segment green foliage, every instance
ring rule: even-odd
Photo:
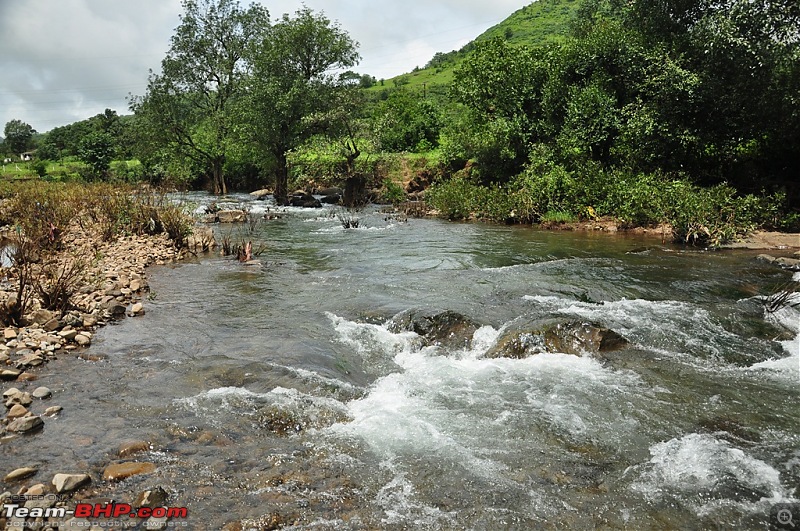
[[[383,187],[382,196],[384,200],[396,206],[406,199],[406,194],[401,184],[398,183],[386,177],[383,182]]]
[[[450,220],[460,220],[468,218],[477,210],[478,198],[481,192],[481,188],[462,177],[456,177],[445,181],[434,184],[427,192],[426,199],[434,208],[438,210],[441,216]]]
[[[36,131],[28,124],[17,119],[13,119],[5,124],[4,131],[4,145],[6,150],[10,153],[15,155],[19,155],[32,147],[32,140],[33,136]]]
[[[111,162],[114,158],[114,141],[110,134],[103,132],[96,131],[85,136],[79,144],[78,154],[81,160],[87,164],[92,169],[94,178],[103,179],[107,177]]]
[[[381,150],[396,152],[408,151],[419,152],[429,151],[435,148],[438,144],[441,121],[438,110],[430,100],[424,100],[405,91],[394,91],[389,95],[388,99],[379,103],[373,113],[373,122],[374,134]]]

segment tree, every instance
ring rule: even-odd
[[[88,134],[80,143],[79,150],[79,156],[81,160],[90,166],[96,176],[102,179],[106,177],[111,163],[114,158],[114,153],[115,143],[113,138],[110,134],[99,131]]]
[[[7,150],[18,155],[24,152],[31,147],[31,143],[33,136],[36,132],[29,124],[25,123],[18,119],[14,119],[6,123],[4,130],[4,134],[5,138],[4,142]]]
[[[269,15],[266,9],[256,3],[243,10],[235,0],[184,0],[181,21],[172,38],[170,49],[162,62],[162,74],[150,74],[147,93],[144,97],[131,99],[131,108],[147,126],[144,133],[160,139],[161,143],[177,154],[186,156],[205,167],[211,176],[215,193],[228,193],[223,169],[234,135],[234,105],[245,92],[249,66],[245,58],[247,48],[255,41],[262,39],[269,27]]]
[[[333,99],[332,94],[337,90],[338,78],[331,71],[350,68],[358,63],[357,45],[344,30],[324,16],[304,7],[296,12],[294,16],[284,15],[259,42],[255,42],[251,50],[253,67],[252,90],[239,108],[249,139],[274,163],[276,176],[274,197],[279,205],[288,201],[288,173],[287,154],[315,131],[306,118],[329,107]]]

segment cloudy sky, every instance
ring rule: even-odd
[[[158,70],[182,11],[180,0],[0,0],[0,137],[5,123],[18,118],[40,132],[90,117],[111,108],[122,114],[128,114],[126,99],[127,94],[144,94],[149,69]],[[456,49],[526,4],[531,0],[406,0],[306,0],[305,5],[339,22],[360,44],[361,63],[356,70],[379,78],[389,78],[425,64],[436,52]],[[301,7],[300,0],[258,0],[269,9],[272,21]]]

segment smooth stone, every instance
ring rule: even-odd
[[[56,474],[51,482],[55,487],[57,493],[71,492],[91,482],[90,476],[86,474]]]
[[[33,397],[39,399],[46,399],[52,397],[52,392],[49,388],[41,386],[35,389],[32,394]]]
[[[3,399],[6,400],[22,393],[18,388],[13,387],[3,392]]]
[[[5,381],[12,381],[17,379],[22,372],[21,370],[13,369],[2,369],[0,372],[0,380]]]
[[[56,415],[62,411],[63,410],[63,406],[51,406],[46,409],[44,413],[47,416],[51,417]]]
[[[120,481],[136,475],[149,474],[156,470],[156,465],[152,463],[127,462],[129,463],[118,463],[112,464],[106,467],[103,473],[103,479],[107,481]]]
[[[43,428],[44,423],[40,416],[28,416],[13,420],[7,427],[8,431],[19,433],[28,433]]]
[[[27,408],[19,404],[14,404],[10,409],[7,414],[7,418],[11,420],[16,419],[23,417],[29,413]]]
[[[76,343],[80,346],[87,347],[91,344],[91,339],[85,335],[83,334],[77,334],[74,339]]]
[[[17,337],[17,330],[13,328],[6,328],[4,331],[4,339],[7,340],[16,339]]]
[[[78,333],[78,331],[74,329],[69,329],[71,330],[63,330],[58,333],[59,337],[67,341],[75,340],[74,339]]]
[[[30,467],[26,467],[22,468],[19,468],[7,474],[4,479],[5,482],[10,482],[25,479],[30,477],[34,475],[38,472],[38,469]]]
[[[47,488],[44,484],[40,483],[35,485],[34,485],[29,488],[25,491],[25,495],[32,496],[42,496],[47,492]]]

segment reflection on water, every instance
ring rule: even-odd
[[[792,500],[800,480],[800,427],[797,310],[788,309],[766,316],[756,296],[787,280],[785,272],[757,263],[749,253],[714,253],[664,245],[658,240],[597,234],[537,232],[529,228],[445,223],[434,220],[388,221],[376,208],[362,211],[360,229],[344,230],[330,211],[289,209],[281,219],[258,223],[254,229],[215,227],[215,231],[267,244],[260,269],[248,269],[216,255],[151,272],[152,300],[146,302],[147,315],[99,331],[92,350],[108,355],[105,362],[91,363],[61,359],[45,367],[43,377],[65,410],[60,418],[47,423],[35,462],[46,474],[77,468],[100,472],[124,440],[149,440],[156,450],[142,457],[159,465],[154,474],[129,480],[113,488],[121,500],[158,484],[171,492],[171,505],[189,505],[194,529],[218,529],[231,520],[272,515],[273,521],[309,529],[442,528],[765,528],[771,504]],[[484,358],[506,328],[553,317],[587,320],[615,330],[631,341],[630,347],[600,359],[547,352],[524,360]],[[452,349],[426,343],[414,332],[391,332],[385,322],[407,309],[455,310],[480,324],[468,348]],[[4,461],[28,465],[25,440],[0,445]],[[275,208],[233,195],[227,207],[244,200],[256,215]],[[196,194],[188,198],[200,206],[210,198]]]

